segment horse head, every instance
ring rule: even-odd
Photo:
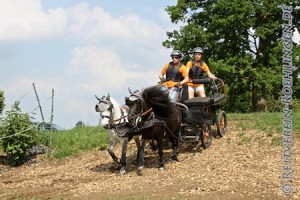
[[[111,125],[110,121],[111,121],[113,113],[113,102],[112,104],[111,99],[109,93],[107,96],[102,96],[102,98],[98,98],[95,94],[95,96],[98,101],[98,102],[95,107],[96,112],[100,112],[101,120],[101,127],[102,125],[105,129],[109,129]]]
[[[141,93],[140,94],[139,90],[135,90],[133,93],[129,87],[128,89],[130,93],[130,96],[125,98],[125,102],[128,107],[129,107],[128,116],[128,125],[134,127],[138,123],[140,119],[140,115],[144,112],[145,108],[144,100]]]

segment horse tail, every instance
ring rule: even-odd
[[[205,124],[206,121],[211,120],[211,115],[207,112],[206,112],[203,110],[196,108],[198,109],[193,109],[193,108],[189,110],[188,119],[188,121],[194,123],[199,124],[203,124],[201,125]]]
[[[172,104],[170,101],[168,94],[162,89],[162,86],[159,85],[155,86],[154,86],[146,88],[143,92],[143,97],[144,99],[151,108],[152,106],[153,111],[155,115],[163,118],[167,118],[171,112],[172,107],[171,109]]]

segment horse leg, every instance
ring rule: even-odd
[[[175,139],[172,143],[173,150],[172,159],[174,161],[179,161],[177,157],[178,151],[178,141]]]
[[[149,140],[149,143],[153,152],[155,152],[157,149],[157,144],[156,140]]]
[[[139,138],[139,136],[135,137],[134,138],[137,149],[137,153],[136,162],[138,162],[139,158],[139,150],[141,146]]]
[[[162,138],[157,141],[158,143],[157,142],[158,146],[159,162],[159,170],[161,170],[165,169],[164,163],[163,152],[163,140]]]
[[[172,143],[173,152],[172,155],[172,161],[179,161],[177,157],[178,153],[178,142],[177,138],[171,137],[173,138],[169,138]]]
[[[142,144],[139,149],[138,154],[138,170],[142,170],[144,166],[144,159],[143,157],[145,145],[146,145],[147,141],[146,139],[142,139]]]
[[[116,141],[115,140],[111,138],[110,143],[108,149],[108,151],[110,155],[115,162],[119,163],[118,160],[117,156],[114,154],[113,149],[116,144]]]
[[[120,159],[120,166],[121,164],[120,171],[120,175],[124,175],[126,172],[126,154],[127,150],[128,138],[123,138],[122,142],[121,140],[122,150],[122,155]]]

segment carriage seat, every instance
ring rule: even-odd
[[[189,107],[203,105],[212,105],[210,104],[214,103],[214,99],[209,97],[196,97],[189,99],[185,101],[184,102],[185,105]]]
[[[225,94],[219,93],[217,94],[215,94],[213,98],[214,101],[213,104],[217,104],[224,100],[226,98]]]

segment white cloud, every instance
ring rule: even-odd
[[[104,91],[120,91],[124,86],[127,87],[130,83],[143,80],[146,85],[155,78],[155,72],[151,71],[142,71],[144,72],[134,71],[135,67],[130,68],[126,65],[115,51],[110,49],[101,48],[94,46],[87,46],[85,47],[78,47],[73,50],[71,60],[66,71],[69,75],[76,79],[80,85],[81,89],[87,90],[91,92]]]
[[[74,46],[70,53],[71,57],[64,69],[53,69],[62,72],[56,78],[46,78],[36,79],[31,77],[24,71],[23,76],[15,77],[7,83],[0,83],[9,101],[20,98],[25,92],[32,88],[32,83],[35,83],[41,100],[51,96],[52,87],[55,91],[54,100],[55,109],[54,114],[55,121],[61,122],[58,124],[71,129],[79,119],[94,125],[98,122],[98,114],[93,110],[96,103],[95,95],[104,95],[109,92],[120,104],[124,103],[124,97],[129,95],[127,88],[140,89],[155,84],[158,80],[158,76],[162,67],[169,59],[169,50],[164,49],[161,45],[162,41],[166,38],[164,29],[152,21],[144,20],[135,14],[130,14],[114,17],[108,12],[98,6],[92,7],[85,3],[81,3],[67,9],[59,8],[52,10],[42,11],[40,0],[12,0],[8,1],[0,1],[0,41],[12,42],[29,41],[40,39],[46,40],[58,37],[72,40]],[[50,103],[47,99],[45,111],[46,120],[50,115]],[[23,103],[37,103],[34,94]],[[43,62],[51,62],[49,59]],[[29,107],[27,111],[31,111]]]
[[[59,8],[52,10],[48,10],[47,12],[43,12],[41,8],[41,4],[40,0],[10,0],[8,1],[0,1],[0,41],[19,41],[36,39],[47,38],[51,38],[59,36],[63,34],[66,28],[67,22],[67,16],[65,10]]]
[[[1,84],[1,90],[4,90],[5,101],[6,105],[6,110],[10,109],[14,101],[20,100],[22,112],[27,113],[36,113],[30,115],[35,118],[33,121],[42,121],[42,117],[38,108],[38,104],[32,83],[35,83],[36,90],[39,98],[40,104],[42,108],[45,121],[50,121],[51,113],[51,107],[52,89],[54,89],[54,122],[56,122],[63,127],[68,128],[74,127],[75,123],[80,120],[91,123],[91,125],[96,125],[98,122],[98,114],[93,110],[96,103],[96,100],[93,95],[95,94],[90,91],[84,89],[89,88],[87,84],[83,87],[80,82],[72,82],[63,78],[67,75],[63,74],[62,76],[56,79],[52,79],[42,80],[24,76],[17,77],[9,82]]]
[[[141,19],[140,17],[134,14],[128,14],[114,18],[113,18],[111,14],[105,11],[101,7],[97,6],[92,8],[91,9],[87,3],[81,3],[69,9],[68,8],[69,22],[70,20],[69,29],[70,32],[84,38],[88,41],[109,41],[113,42],[114,40],[121,41],[125,39],[146,44],[149,42],[144,40],[147,38],[155,38],[162,37],[159,35],[165,31],[155,24],[154,22]]]
[[[33,84],[34,83],[39,91],[39,93],[40,95],[45,97],[48,96],[48,98],[51,94],[51,92],[52,88],[60,84],[59,83],[58,81],[54,79],[48,80],[34,79],[24,75],[22,76],[20,76],[13,79],[9,82],[5,84],[3,84],[4,88],[9,88],[9,93],[14,96],[18,96],[22,95],[27,91],[32,88]]]

